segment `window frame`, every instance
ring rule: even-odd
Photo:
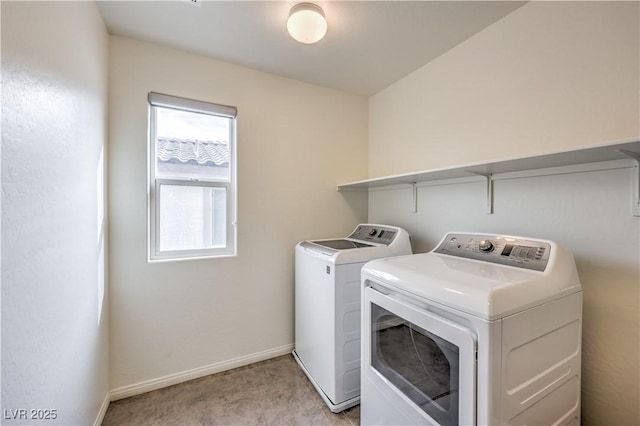
[[[202,259],[236,256],[237,250],[237,222],[236,218],[237,202],[236,166],[237,162],[236,145],[237,109],[233,107],[152,92],[148,93],[148,171],[147,175],[148,201],[148,262]],[[157,118],[157,107],[230,118],[230,122],[228,148],[229,152],[229,180],[212,178],[174,177],[169,178],[156,176]],[[161,205],[160,190],[161,185],[190,186],[205,188],[224,188],[226,192],[226,246],[217,248],[190,249],[180,250],[160,250],[160,209]]]

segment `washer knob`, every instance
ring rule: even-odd
[[[483,240],[479,242],[479,250],[485,252],[489,252],[493,251],[494,247],[493,243],[489,240]]]
[[[377,234],[377,230],[375,229],[371,229],[369,232],[369,236],[373,236],[372,237],[376,235]]]

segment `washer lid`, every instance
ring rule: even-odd
[[[371,261],[362,268],[362,275],[369,285],[373,282],[428,302],[436,302],[487,320],[495,320],[556,298],[582,290],[572,254],[551,242],[551,253],[547,268],[542,272],[435,253],[427,253]]]
[[[322,246],[330,248],[336,250],[342,250],[358,248],[367,247],[372,247],[373,245],[350,240],[346,239],[336,239],[332,240],[325,240],[309,241],[312,243]]]
[[[325,260],[336,264],[361,263],[374,259],[392,256],[393,253],[388,246],[368,244],[357,241],[345,240],[339,243],[329,243],[332,245],[348,245],[348,243],[354,243],[354,247],[348,248],[337,249],[324,244],[328,241],[341,241],[340,240],[326,240],[304,241],[299,243],[296,247],[296,254],[308,253],[312,255],[321,257]],[[411,251],[406,251],[401,254],[407,254]]]
[[[319,239],[299,242],[296,247],[296,254],[305,252],[315,256],[321,256],[326,260],[338,264],[361,263],[374,259],[393,256],[411,254],[411,247],[409,235],[405,229],[388,225],[372,224],[359,224],[353,232],[346,238]]]

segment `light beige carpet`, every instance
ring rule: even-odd
[[[112,402],[107,410],[103,425],[297,425],[333,425],[348,426],[359,425],[360,410],[357,406],[337,414],[331,413],[290,354],[269,360],[205,377],[133,397]]]

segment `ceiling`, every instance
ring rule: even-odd
[[[207,56],[227,62],[322,86],[368,96],[376,93],[429,62],[521,6],[526,2],[503,1],[316,1],[324,10],[328,23],[328,34],[316,45],[304,45],[293,40],[286,31],[286,21],[291,7],[301,1],[230,1],[206,0],[193,3],[189,0],[164,1],[142,1],[99,1],[98,5],[110,33],[162,44]]]

